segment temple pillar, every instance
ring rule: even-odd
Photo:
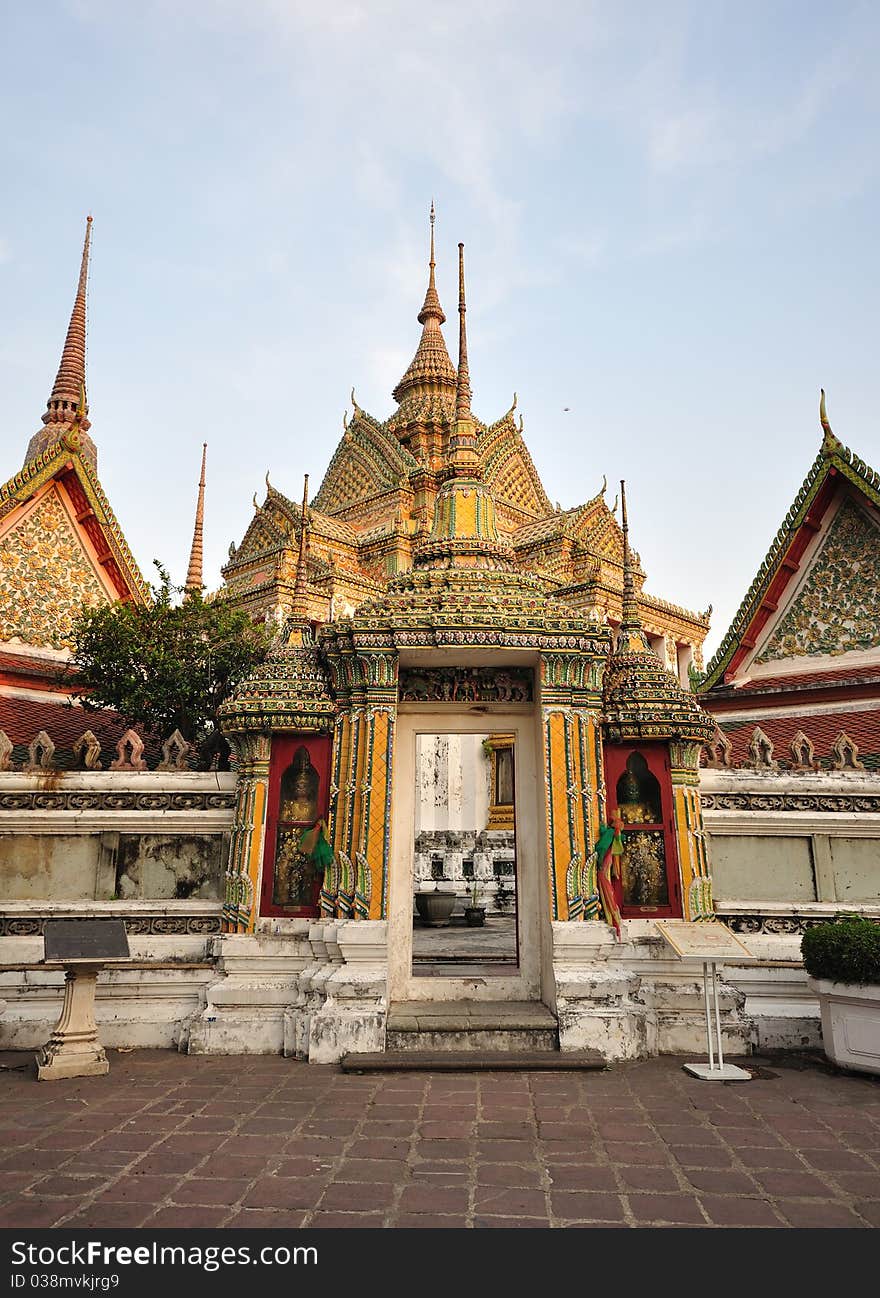
[[[714,906],[699,787],[699,762],[701,745],[695,742],[671,742],[669,749],[675,832],[681,875],[684,918],[692,921],[714,917]]]
[[[252,933],[255,928],[260,890],[260,879],[264,847],[271,740],[269,734],[257,732],[240,732],[227,735],[237,752],[239,775],[236,807],[226,871],[225,897],[222,912],[223,928],[226,933]]]
[[[601,815],[601,764],[598,709],[590,706],[592,689],[598,689],[598,680],[592,662],[583,655],[544,655],[541,660],[542,748],[546,788],[547,848],[550,894],[550,916],[552,920],[573,920],[593,917],[598,912],[592,851]]]

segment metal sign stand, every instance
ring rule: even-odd
[[[742,1081],[751,1080],[751,1073],[733,1064],[725,1063],[723,1055],[721,1022],[719,1005],[716,960],[703,960],[704,1006],[705,1010],[708,1063],[687,1063],[682,1066],[684,1071],[703,1080]],[[714,1035],[717,1046],[717,1059],[713,1044],[713,1018],[714,1020]]]

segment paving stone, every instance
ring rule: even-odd
[[[865,1226],[865,1221],[848,1208],[841,1204],[802,1199],[781,1199],[776,1202],[780,1211],[792,1226],[800,1228],[833,1228]]]
[[[320,1200],[328,1184],[326,1178],[312,1178],[304,1179],[273,1177],[263,1177],[252,1185],[242,1202],[242,1207],[296,1209],[314,1208]]]
[[[605,1142],[605,1148],[608,1159],[612,1164],[635,1164],[664,1165],[669,1163],[669,1149],[659,1140],[655,1143],[634,1144],[615,1142]]]
[[[373,1211],[390,1207],[395,1197],[395,1188],[390,1185],[366,1185],[362,1183],[335,1183],[328,1185],[320,1203],[321,1211],[337,1210],[348,1211]],[[446,1192],[437,1190],[438,1195]]]
[[[583,1191],[553,1191],[551,1195],[552,1212],[555,1218],[581,1222],[608,1222],[623,1221],[625,1217],[623,1203],[617,1195]],[[655,1196],[659,1199],[664,1196]]]
[[[239,1200],[249,1187],[250,1181],[242,1179],[227,1179],[219,1177],[190,1177],[180,1183],[172,1192],[171,1197],[176,1204],[215,1205],[226,1205],[228,1209]]]
[[[748,1175],[729,1168],[687,1169],[684,1174],[690,1185],[699,1190],[714,1194],[755,1194],[757,1187],[755,1181]]]
[[[783,1219],[766,1200],[755,1197],[701,1195],[700,1200],[704,1209],[715,1224],[722,1226],[758,1227],[762,1226],[777,1227],[782,1224]]]
[[[412,1184],[404,1188],[398,1204],[399,1211],[409,1213],[450,1213],[455,1214],[468,1211],[469,1192],[466,1186],[456,1187]]]
[[[479,1163],[476,1170],[476,1180],[479,1185],[499,1185],[520,1188],[538,1188],[541,1183],[541,1172],[538,1167],[511,1163],[489,1163]]]
[[[821,1197],[826,1199],[831,1197],[828,1185],[825,1181],[805,1170],[801,1172],[770,1169],[755,1172],[755,1178],[767,1194],[776,1197]]]
[[[364,1213],[320,1211],[308,1218],[306,1223],[308,1228],[325,1229],[335,1229],[380,1228],[385,1224],[383,1216],[375,1213]]]
[[[645,1165],[634,1165],[617,1168],[624,1190],[639,1190],[659,1192],[663,1191],[670,1192],[679,1190],[679,1184],[673,1171],[666,1167],[660,1167]]]
[[[705,1219],[696,1198],[684,1194],[672,1195],[661,1194],[647,1195],[636,1195],[630,1194],[628,1198],[629,1206],[635,1218],[640,1222],[661,1224],[676,1223],[691,1225],[704,1225]]]
[[[401,1181],[403,1170],[400,1164],[386,1160],[350,1159],[346,1158],[337,1163],[333,1176],[335,1182],[389,1183]]]
[[[539,1216],[546,1212],[546,1198],[543,1189],[515,1188],[507,1188],[500,1186],[477,1186],[474,1195],[475,1211],[483,1215],[508,1215]]]
[[[617,1191],[617,1184],[614,1172],[611,1167],[588,1165],[555,1166],[550,1175],[553,1189],[564,1189]]]

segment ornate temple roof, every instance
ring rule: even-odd
[[[150,594],[97,476],[97,454],[90,436],[85,384],[86,293],[92,218],[88,218],[76,295],[58,371],[43,417],[44,427],[31,438],[24,466],[0,488],[0,640],[18,640],[29,645],[60,649],[70,646],[71,625],[83,602],[92,607],[118,599],[145,602]]]
[[[644,636],[635,595],[634,572],[628,538],[625,485],[621,482],[622,525],[624,546],[624,574],[623,617],[603,680],[603,719],[606,736],[612,742],[638,742],[657,739],[689,740],[702,744],[707,743],[715,731],[715,722],[701,708],[695,695],[682,688],[677,678],[665,669]]]
[[[732,680],[738,668],[756,646],[765,627],[780,605],[787,590],[799,581],[798,573],[805,550],[821,527],[823,518],[842,483],[851,484],[874,508],[880,508],[880,475],[840,442],[833,432],[827,417],[824,390],[820,398],[820,421],[824,436],[819,451],[716,653],[707,667],[701,686],[702,691],[707,692]]]
[[[321,622],[349,616],[364,600],[375,602],[389,585],[400,586],[407,571],[428,565],[504,567],[516,569],[579,613],[618,619],[622,584],[623,548],[620,526],[602,493],[572,510],[553,509],[526,445],[515,393],[510,409],[492,423],[483,423],[471,407],[466,350],[464,384],[449,355],[442,331],[446,319],[436,288],[433,210],[427,290],[419,317],[422,333],[415,357],[393,392],[399,406],[384,422],[359,406],[352,390],[353,418],[343,417],[343,433],[312,502],[310,512],[309,597],[312,618]],[[256,615],[283,619],[290,611],[292,575],[298,542],[298,507],[271,488],[223,572],[228,594]],[[690,644],[699,664],[709,617],[643,593],[644,575],[635,556],[637,593],[649,632],[665,639],[668,654],[675,655],[674,643]],[[472,487],[467,495],[449,489],[454,463],[466,454]],[[476,551],[461,529],[469,516],[482,540]],[[458,393],[465,399],[467,429],[464,443],[460,435],[461,408],[455,409]],[[486,544],[496,547],[493,557],[486,554]]]

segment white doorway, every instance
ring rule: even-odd
[[[543,854],[539,852],[539,826],[543,826],[543,799],[536,758],[534,705],[486,705],[462,709],[426,704],[402,704],[398,715],[395,740],[391,864],[388,911],[388,1001],[523,1001],[541,998],[541,936],[540,909],[546,890],[540,885]],[[413,889],[426,882],[424,857],[416,869],[416,848],[431,842],[424,809],[425,761],[436,761],[436,753],[452,754],[449,783],[462,779],[461,753],[466,756],[500,735],[509,743],[509,753],[491,768],[498,771],[500,790],[509,782],[514,790],[512,833],[494,835],[499,861],[493,863],[491,880],[481,871],[494,904],[498,878],[507,878],[516,898],[510,921],[488,919],[493,956],[480,961],[479,944],[470,939],[468,960],[449,959],[445,968],[426,960],[418,950],[414,965]],[[460,801],[472,818],[491,812],[492,788],[487,797],[474,789],[464,789]],[[456,860],[454,882],[444,878],[442,888],[457,890],[464,901],[473,884]],[[420,952],[432,949],[418,929]]]

